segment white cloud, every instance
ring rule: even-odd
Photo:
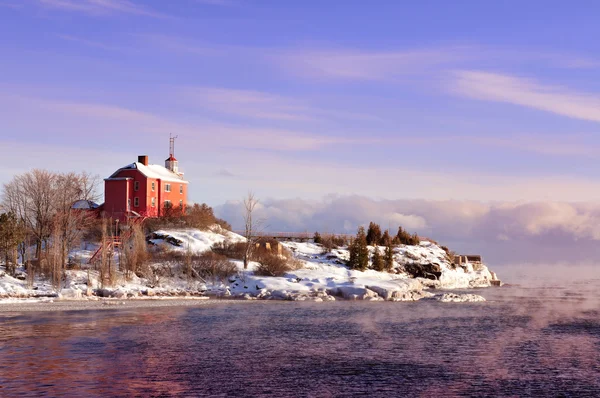
[[[401,225],[407,229],[416,230],[423,230],[427,228],[427,222],[423,217],[409,214],[410,215],[395,212],[383,216],[384,221],[386,218],[391,224],[396,225]]]
[[[202,109],[208,109],[221,113],[257,119],[304,122],[330,119],[349,120],[353,121],[360,120],[373,122],[382,120],[377,117],[359,112],[351,112],[325,108],[310,104],[306,101],[294,97],[279,95],[263,91],[234,89],[214,87],[188,87],[176,89],[175,97],[179,100],[184,100],[184,106],[195,105]]]
[[[198,103],[202,106],[220,112],[247,117],[262,119],[287,120],[297,121],[308,120],[313,120],[314,116],[310,115],[310,108],[285,97],[259,91],[227,89],[223,88],[206,88],[184,89],[183,93],[186,97]]]
[[[267,199],[262,202],[263,206],[257,211],[257,217],[265,219],[270,231],[274,231],[355,233],[358,226],[366,226],[371,221],[379,223],[383,229],[389,228],[395,234],[399,225],[406,229],[451,245],[451,249],[489,254],[495,259],[514,263],[524,259],[537,262],[591,259],[595,249],[600,243],[600,204],[593,203],[539,202],[499,202],[408,200],[377,200],[361,196],[330,196],[321,200],[281,199]],[[216,208],[216,213],[231,222],[235,228],[241,225],[241,202],[228,202]]]
[[[371,220],[380,223],[384,229],[389,227],[395,231],[400,226],[423,234],[432,233],[442,239],[457,239],[514,240],[540,238],[553,240],[557,234],[572,240],[600,240],[600,204],[591,203],[543,202],[502,202],[454,201],[408,200],[377,200],[362,196],[352,195],[348,196],[328,196],[321,200],[283,199],[265,199],[257,213],[259,217],[267,219],[272,231],[326,231],[342,233],[354,232],[359,225],[367,225]],[[220,216],[227,217],[231,214],[239,214],[242,205],[238,200],[216,207]],[[234,226],[241,220],[232,219]]]
[[[276,60],[287,69],[299,74],[318,77],[365,80],[375,80],[388,79],[398,75],[421,73],[429,69],[453,63],[468,56],[466,52],[467,47],[450,47],[452,48],[417,50],[395,51],[331,50],[299,50],[278,55]]]
[[[539,84],[533,80],[501,74],[477,71],[459,71],[455,73],[456,78],[452,85],[451,90],[457,94],[474,99],[508,103],[528,107],[577,119],[600,122],[600,95],[576,92],[564,87]]]
[[[80,12],[86,14],[95,16],[99,15],[116,14],[128,14],[153,17],[158,18],[164,18],[165,16],[128,0],[38,0],[41,5],[50,8],[61,9],[67,11]]]

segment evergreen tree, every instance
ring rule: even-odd
[[[420,245],[420,239],[416,232],[414,233],[411,238],[412,239],[411,242],[412,245]]]
[[[393,253],[393,249],[392,245],[391,240],[388,240],[384,257],[384,269],[388,272],[390,272],[393,268],[394,262]]]
[[[391,238],[388,230],[385,230],[380,240],[379,245],[383,246],[387,246],[391,241],[392,240]]]
[[[376,245],[380,243],[382,235],[380,226],[374,222],[370,222],[366,237],[367,245]]]
[[[347,264],[350,269],[364,271],[367,269],[369,261],[369,251],[367,245],[366,235],[363,227],[361,226],[358,230],[356,237],[353,241],[349,248],[350,254],[350,258]]]
[[[394,243],[408,245],[419,245],[420,243],[420,239],[416,233],[412,234],[412,235],[405,230],[400,226],[398,230],[398,232],[395,238],[394,239]]]
[[[379,272],[383,272],[385,270],[385,266],[384,261],[380,253],[378,248],[375,248],[375,250],[372,257],[372,269]]]

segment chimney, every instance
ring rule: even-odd
[[[142,155],[138,156],[138,162],[143,164],[144,166],[148,166],[148,156],[146,155]]]

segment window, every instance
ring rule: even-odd
[[[139,197],[135,197],[134,200],[134,207],[139,207]]]
[[[151,189],[154,193],[155,189],[155,183],[156,182],[152,181],[151,185]]]
[[[138,191],[139,189],[139,181],[135,181],[134,184],[134,191]]]
[[[172,206],[171,201],[169,200],[165,200],[164,203],[164,208],[171,208]]]
[[[180,188],[179,192],[180,190],[180,194],[183,194],[183,186],[181,183]]]
[[[183,200],[180,200],[179,203],[179,207],[182,208],[183,208]]]
[[[156,199],[157,198],[153,197],[151,199],[151,206],[154,207],[156,206]]]
[[[165,184],[165,192],[171,192],[171,184]]]

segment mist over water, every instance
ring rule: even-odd
[[[0,396],[38,396],[42,394],[57,396],[157,396],[349,396],[362,394],[384,396],[600,396],[600,273],[597,267],[514,266],[494,269],[510,286],[475,290],[489,300],[485,303],[459,304],[424,301],[412,303],[364,302],[310,303],[278,302],[258,302],[187,308],[180,307],[115,310],[0,314]]]

